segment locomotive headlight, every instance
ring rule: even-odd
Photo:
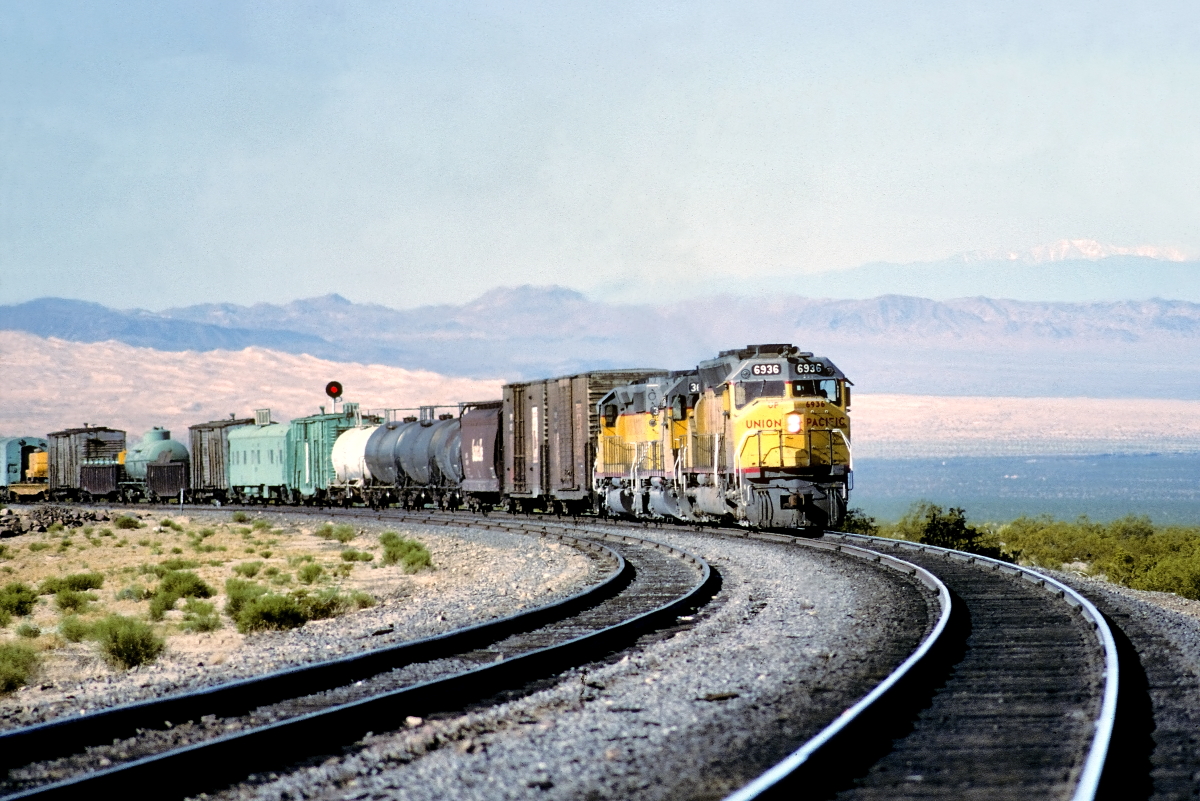
[[[800,432],[802,423],[802,415],[795,413],[791,413],[786,416],[786,429],[789,434],[796,434]]]

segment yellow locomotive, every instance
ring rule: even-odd
[[[851,383],[831,361],[786,344],[768,344],[721,352],[718,357],[701,363],[696,370],[656,376],[610,390],[598,404],[599,427],[592,489],[607,513],[646,518],[672,517],[685,521],[735,520],[754,527],[820,529],[841,524],[853,480],[849,408]]]

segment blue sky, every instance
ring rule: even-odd
[[[56,295],[154,309],[203,301],[281,301],[331,292],[399,307],[467,299],[495,285],[559,283],[607,299],[652,301],[716,286],[768,292],[770,276],[811,273],[820,295],[839,295],[838,271],[864,263],[936,260],[965,251],[1027,247],[1067,237],[1200,251],[1200,6],[1194,3],[939,3],[293,3],[87,4],[0,2],[0,303]]]

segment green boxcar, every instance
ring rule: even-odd
[[[263,425],[247,425],[232,429],[228,432],[229,454],[227,467],[230,501],[289,501],[294,499],[290,479],[292,472],[291,427],[287,424],[270,423]]]
[[[336,476],[331,457],[333,446],[339,435],[349,429],[362,425],[382,424],[383,417],[368,415],[360,415],[358,403],[346,403],[340,413],[331,414],[327,413],[293,419],[290,424],[291,438],[291,469],[290,486],[305,499],[324,499],[330,486],[335,480]]]

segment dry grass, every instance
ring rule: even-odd
[[[339,604],[337,614],[364,607],[370,599],[362,588],[378,581],[364,575],[376,569],[381,560],[345,562],[339,540],[317,536],[318,523],[302,527],[281,522],[277,516],[233,514],[171,515],[134,510],[128,513],[140,526],[114,530],[111,525],[24,535],[7,543],[7,557],[0,565],[0,584],[28,587],[29,615],[11,617],[0,633],[0,644],[24,642],[38,651],[43,669],[53,669],[60,653],[81,642],[97,649],[95,633],[117,617],[149,624],[154,636],[163,638],[169,652],[172,639],[239,627],[228,611],[227,588],[256,575],[276,594],[296,595],[312,619],[326,616],[319,608],[307,609],[318,598],[356,599]],[[135,664],[137,660],[108,656],[116,666]],[[369,548],[382,549],[372,536],[361,558],[368,558]],[[147,648],[143,658],[157,657],[158,649]]]

